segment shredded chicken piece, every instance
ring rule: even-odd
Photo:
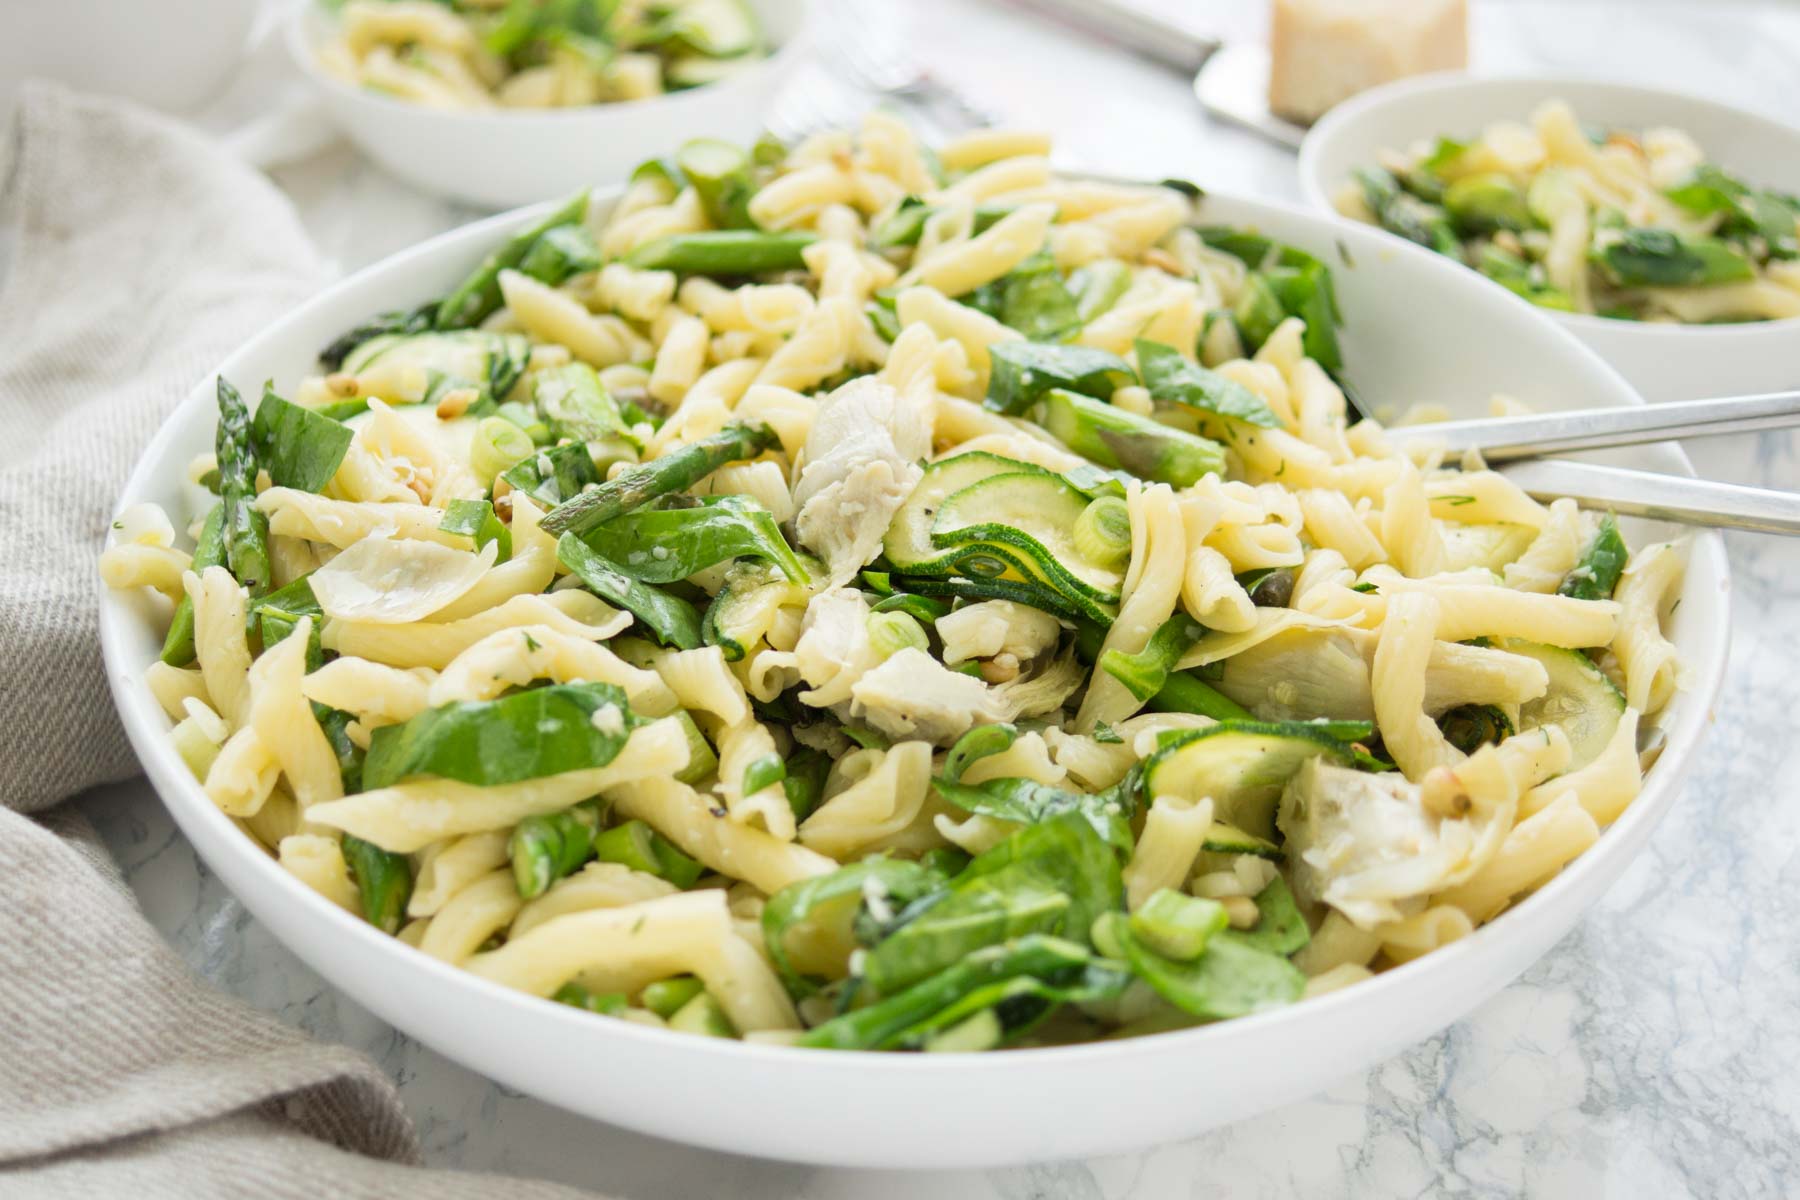
[[[869,375],[845,384],[822,400],[803,449],[804,463],[795,482],[796,529],[800,543],[825,561],[834,587],[848,581],[877,554],[891,518],[922,477],[918,461],[929,453],[932,428],[932,408],[915,394],[905,394]]]

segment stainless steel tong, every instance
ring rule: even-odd
[[[1693,437],[1747,432],[1800,425],[1800,391],[1740,397],[1401,426],[1387,430],[1396,443],[1438,446],[1453,456],[1472,449],[1535,498],[1569,497],[1586,507],[1609,508],[1621,514],[1723,528],[1800,535],[1800,494],[1552,458],[1556,454]]]

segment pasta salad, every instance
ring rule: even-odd
[[[1686,323],[1751,321],[1800,317],[1800,198],[1756,187],[1711,164],[1689,134],[1668,127],[1638,133],[1585,126],[1566,102],[1552,99],[1535,109],[1527,123],[1497,122],[1467,142],[1447,137],[1384,153],[1379,163],[1357,170],[1334,199],[1341,213],[1449,255],[1542,307],[1627,320]]]
[[[1534,500],[1480,463],[1409,457],[1346,400],[1329,267],[1250,231],[1202,226],[1191,190],[1058,179],[1038,135],[980,132],[931,150],[895,119],[873,114],[856,131],[647,164],[617,200],[576,197],[507,241],[447,296],[369,320],[322,351],[322,372],[252,403],[220,377],[216,450],[193,465],[199,516],[190,553],[160,509],[127,511],[100,563],[107,583],[169,598],[168,639],[146,676],[204,793],[299,880],[415,949],[496,982],[619,1020],[814,1048],[974,1050],[1164,1031],[1290,1004],[1419,956],[1491,919],[1591,845],[1639,791],[1639,727],[1678,687],[1677,655],[1661,629],[1683,571],[1674,545],[1628,550],[1612,517]]]
[[[745,0],[350,0],[340,9],[335,35],[319,50],[320,65],[344,82],[424,106],[457,110],[572,107],[641,99],[721,81],[765,58],[768,50],[760,24]]]

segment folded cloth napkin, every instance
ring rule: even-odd
[[[0,280],[0,545],[0,691],[11,719],[0,723],[0,1196],[35,1197],[501,1197],[522,1200],[582,1195],[560,1186],[420,1170],[418,1142],[391,1082],[363,1055],[319,1043],[198,981],[149,926],[84,818],[50,806],[89,786],[134,775],[138,767],[109,701],[97,640],[97,557],[122,483],[148,438],[177,401],[229,350],[323,282],[315,254],[288,203],[266,180],[175,123],[131,107],[36,83],[25,88],[15,122],[11,177],[0,201],[10,265]]]

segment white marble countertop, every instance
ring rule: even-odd
[[[686,1148],[588,1122],[489,1082],[402,1035],[337,993],[262,930],[196,857],[143,781],[83,799],[157,927],[208,979],[318,1036],[367,1050],[398,1080],[433,1164],[547,1177],[638,1200],[703,1197],[1087,1200],[1160,1197],[1483,1195],[1664,1197],[1785,1194],[1800,1186],[1800,942],[1800,807],[1791,802],[1800,765],[1795,713],[1800,711],[1800,543],[1735,534],[1730,541],[1738,605],[1732,664],[1712,735],[1682,799],[1643,858],[1563,943],[1512,987],[1443,1034],[1308,1101],[1184,1142],[1132,1156],[983,1172],[864,1172],[768,1163]],[[1054,130],[1064,160],[1093,169],[1188,177],[1210,187],[1297,199],[1292,158],[1199,114],[1185,79],[1038,24],[995,0],[914,0],[918,52],[939,74],[1009,121]],[[1478,67],[1599,72],[1675,85],[1777,112],[1800,108],[1800,9],[1709,3],[1505,2],[1476,9]],[[325,253],[348,270],[476,215],[413,192],[339,145],[274,171]],[[1800,487],[1800,435],[1698,442],[1693,453],[1703,475],[1757,484]],[[221,129],[237,114],[223,100],[202,121]],[[1239,4],[1225,18],[1235,30],[1256,29]],[[1196,6],[1163,0],[1165,10],[1193,14]]]

